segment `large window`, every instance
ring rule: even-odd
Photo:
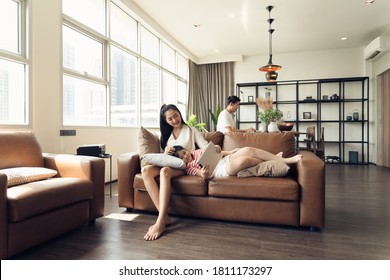
[[[162,103],[170,103],[177,104],[184,115],[187,99],[188,61],[173,48],[156,35],[148,28],[132,17],[126,7],[117,5],[109,0],[89,0],[85,3],[88,7],[88,13],[82,12],[79,3],[85,1],[69,0],[63,0],[64,23],[63,32],[63,65],[64,69],[63,108],[63,125],[133,127],[141,125],[147,127],[157,127],[159,119],[159,110]]]
[[[26,52],[26,16],[25,5],[23,1],[7,0],[1,0],[0,3],[0,124],[19,125],[28,125],[29,121],[28,86],[28,62]]]

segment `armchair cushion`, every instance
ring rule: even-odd
[[[57,171],[51,169],[40,167],[16,167],[14,168],[1,169],[0,172],[7,175],[7,186],[10,187],[30,182],[42,180],[55,176],[57,173]]]

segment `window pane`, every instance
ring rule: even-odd
[[[18,10],[19,6],[18,2],[10,0],[1,0],[0,3],[0,49],[6,50],[15,53],[20,53],[19,48],[19,23]]]
[[[111,39],[123,45],[136,52],[137,50],[137,22],[121,9],[112,3],[111,8],[111,16],[110,35]]]
[[[63,13],[64,13],[80,22],[93,29],[101,33],[102,34],[106,34],[105,29],[105,0],[62,0],[63,8]]]
[[[3,124],[27,124],[28,109],[27,102],[27,98],[25,88],[25,83],[26,79],[25,72],[25,65],[8,61],[6,60],[0,59],[0,122]]]
[[[113,46],[111,49],[111,125],[116,126],[133,126],[137,125],[137,117],[138,113],[137,106],[137,58]]]
[[[107,125],[106,116],[106,88],[105,86],[93,83],[83,80],[67,76],[63,76],[63,121],[64,125],[80,125],[103,126]]]
[[[188,65],[188,60],[182,56],[178,54],[178,70],[177,74],[182,78],[186,80],[188,79],[188,70],[189,72]]]
[[[178,81],[178,95],[177,99],[179,103],[182,103],[187,104],[187,95],[188,97],[187,90],[187,84],[181,81]]]
[[[181,113],[184,120],[186,121],[187,120],[186,105],[184,104],[179,104],[181,103],[177,104],[177,106]]]
[[[70,69],[101,78],[103,78],[103,44],[84,35],[68,27],[64,26],[63,29],[63,66]]]
[[[159,39],[145,28],[141,28],[141,55],[158,64],[159,64]]]
[[[164,42],[162,45],[162,66],[166,69],[174,73],[175,73],[176,68],[175,65],[175,51],[167,45]]]
[[[168,104],[175,104],[177,103],[176,94],[176,77],[166,72],[163,72],[163,77],[162,75],[163,81],[162,85],[163,99],[163,103]]]
[[[182,113],[184,119],[188,118],[187,117],[186,110],[187,101],[188,99],[187,84],[181,81],[178,81],[178,93],[177,98],[178,106],[180,109]]]
[[[154,127],[158,125],[159,115],[159,69],[145,62],[142,62],[141,67],[141,125],[148,127]]]

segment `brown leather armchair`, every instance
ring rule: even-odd
[[[92,223],[104,214],[104,175],[105,163],[103,158],[58,154],[43,154],[40,145],[32,132],[0,132],[0,194],[0,258],[4,259],[69,231],[84,224]],[[40,167],[55,170],[58,174],[51,178],[10,186],[5,170],[14,169],[19,167]]]

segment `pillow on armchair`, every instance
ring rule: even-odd
[[[42,180],[53,177],[57,174],[56,170],[40,167],[16,167],[14,168],[1,169],[0,172],[7,175],[7,187],[10,187],[26,183],[31,182]]]

